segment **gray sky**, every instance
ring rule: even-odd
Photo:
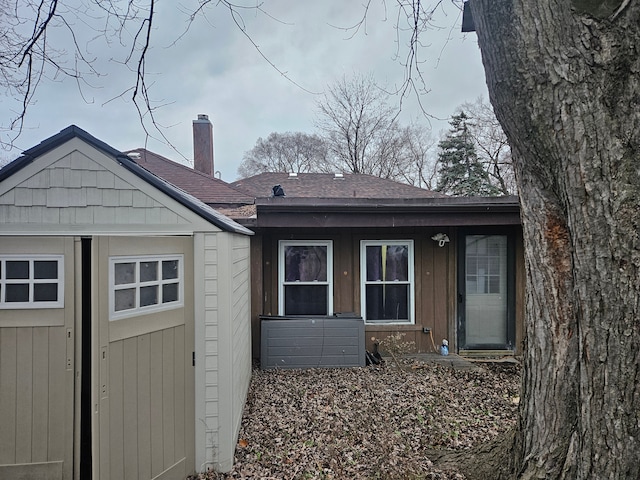
[[[163,132],[179,152],[154,138],[146,138],[129,94],[115,98],[135,83],[135,75],[120,63],[125,53],[116,40],[108,44],[90,30],[77,27],[101,77],[87,77],[91,86],[83,86],[81,95],[76,82],[60,78],[42,83],[34,104],[30,107],[23,132],[11,152],[0,152],[3,157],[14,157],[71,124],[77,125],[117,149],[124,150],[143,147],[188,165],[192,157],[192,121],[201,113],[207,114],[214,124],[215,166],[225,181],[233,181],[244,152],[252,148],[259,137],[267,137],[271,132],[314,131],[315,103],[326,86],[346,76],[371,73],[378,82],[391,88],[401,83],[405,72],[400,62],[405,56],[404,39],[396,40],[396,3],[373,0],[365,25],[353,35],[338,28],[355,24],[363,15],[362,1],[342,0],[303,1],[299,0],[266,0],[262,7],[271,17],[254,10],[243,11],[243,18],[247,33],[260,48],[265,57],[287,75],[287,79],[264,60],[222,7],[209,7],[206,17],[199,17],[186,34],[176,40],[187,24],[184,12],[197,3],[193,0],[160,0],[157,5],[156,23],[146,72],[152,98],[163,106],[155,111],[158,122],[166,127]],[[437,136],[447,125],[446,120],[460,104],[488,94],[475,33],[460,34],[460,11],[447,0],[438,11],[434,29],[425,34],[420,52],[422,67],[430,92],[421,96],[422,104],[430,114],[444,121],[421,119],[413,95],[405,99],[403,113],[405,123],[416,117]],[[9,108],[15,108],[10,99],[0,98],[0,124],[7,125]],[[69,40],[60,32],[60,46]],[[245,4],[256,5],[249,0]]]

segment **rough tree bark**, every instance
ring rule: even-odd
[[[638,237],[640,218],[640,2],[633,0],[598,2],[583,0],[470,0],[482,55],[491,101],[511,144],[521,200],[527,273],[526,353],[522,400],[510,474],[511,478],[580,479],[640,479],[640,242]]]

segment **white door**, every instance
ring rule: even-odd
[[[460,296],[462,303],[460,307],[462,315],[460,325],[460,349],[502,349],[511,348],[510,310],[509,303],[512,289],[510,285],[509,264],[509,244],[507,235],[467,235],[463,237],[464,245],[464,252],[462,256],[463,267],[459,281],[459,289],[463,292]]]

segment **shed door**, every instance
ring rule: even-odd
[[[513,252],[513,242],[508,235],[465,235],[462,240],[458,285],[459,293],[459,343],[461,349],[511,349],[513,345],[514,318],[513,311],[514,271]]]
[[[94,478],[98,470],[100,480],[143,480],[155,478],[183,480],[192,466],[188,452],[188,439],[193,438],[194,419],[192,414],[193,396],[193,368],[191,362],[193,347],[193,312],[188,299],[192,290],[192,250],[189,238],[111,238],[99,238],[99,342],[97,350],[99,413],[94,422],[95,440],[99,446],[94,455]]]
[[[74,242],[72,238],[0,238],[0,478],[4,480],[21,479],[73,479],[74,392]]]

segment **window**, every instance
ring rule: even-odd
[[[414,294],[413,243],[410,239],[400,241],[361,241],[361,279],[362,283],[361,310],[367,323],[402,323],[413,324]]]
[[[328,241],[281,241],[279,247],[279,315],[331,315],[333,308],[332,279],[332,243]]]
[[[507,241],[506,236],[492,235],[467,235],[466,240],[466,294],[497,294],[506,293],[506,263]]]
[[[110,316],[111,320],[180,307],[183,305],[183,256],[116,257],[110,258]]]
[[[64,291],[63,256],[1,256],[0,261],[0,308],[11,309],[64,308]]]

